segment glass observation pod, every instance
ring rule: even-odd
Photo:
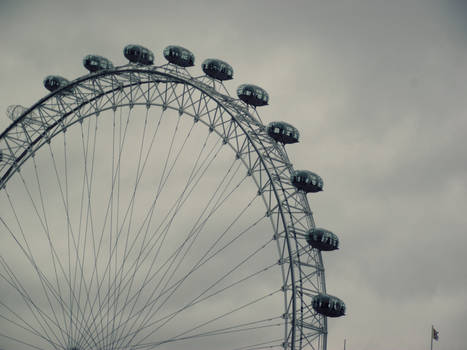
[[[115,68],[114,67],[111,61],[104,57],[96,55],[87,55],[83,60],[83,64],[85,68],[89,70],[91,73],[103,70],[111,69]]]
[[[7,109],[6,114],[10,120],[15,121],[27,110],[26,108],[20,105],[11,105],[7,107]]]
[[[249,84],[241,84],[237,89],[237,95],[241,100],[250,105],[257,106],[262,106],[267,105],[269,100],[269,96],[267,92],[262,88],[255,85]]]
[[[324,251],[330,251],[338,249],[339,245],[339,241],[337,235],[330,231],[322,228],[313,228],[306,233],[306,239],[310,246],[319,250]]]
[[[267,131],[268,135],[276,141],[285,144],[291,144],[299,142],[299,132],[296,128],[289,124],[282,121],[270,122],[267,127]]]
[[[222,80],[220,81],[233,79],[233,68],[227,63],[221,60],[217,59],[205,59],[202,64],[202,69],[205,74],[215,79]]]
[[[154,62],[154,55],[152,51],[140,45],[130,44],[125,47],[123,51],[125,56],[130,62],[139,64],[144,65],[152,65]]]
[[[43,83],[45,88],[50,91],[52,92],[57,90],[69,84],[68,80],[60,76],[53,75],[49,75],[44,79]],[[65,90],[64,93],[70,92]]]
[[[292,174],[291,178],[291,182],[294,187],[307,193],[314,192],[318,192],[323,190],[323,182],[322,178],[318,175],[310,171],[304,170],[297,170]]]
[[[187,49],[179,46],[171,45],[163,49],[163,54],[166,59],[171,63],[178,66],[183,67],[189,67],[194,66],[195,57],[193,53]]]
[[[325,294],[318,294],[312,298],[312,306],[315,311],[325,316],[332,317],[337,317],[344,316],[346,307],[344,302],[338,298],[334,296]]]

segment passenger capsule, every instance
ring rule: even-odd
[[[250,105],[257,106],[262,106],[267,105],[269,100],[269,96],[267,92],[262,88],[255,85],[249,84],[241,84],[237,89],[237,95],[241,100]]]
[[[269,123],[267,127],[267,131],[268,135],[276,141],[285,144],[291,144],[299,142],[299,133],[297,129],[291,125],[285,122],[278,121]]]
[[[312,247],[322,251],[330,251],[335,250],[339,248],[339,241],[337,235],[325,229],[321,228],[313,228],[306,233],[306,240]]]
[[[44,79],[43,83],[45,88],[52,92],[57,90],[69,84],[68,80],[60,76],[49,75]]]
[[[10,120],[15,121],[27,110],[26,108],[20,105],[11,105],[7,107],[7,109],[6,114]]]
[[[205,74],[211,77],[222,81],[227,80],[233,79],[233,68],[227,63],[218,59],[206,59],[202,64],[202,69]]]
[[[93,55],[87,55],[83,60],[83,64],[85,68],[89,70],[91,73],[103,70],[111,69],[114,68],[114,67],[111,61],[101,56]]]
[[[124,55],[130,62],[145,65],[152,65],[154,62],[154,56],[153,52],[146,48],[140,45],[137,45],[131,44],[124,47]]]
[[[312,307],[316,312],[325,316],[332,317],[339,317],[345,315],[345,303],[337,297],[325,294],[318,294],[312,298]]]
[[[183,67],[190,67],[194,65],[195,58],[193,53],[189,50],[179,46],[171,45],[165,48],[163,52],[164,57],[171,63],[178,66]]]
[[[291,182],[294,187],[307,193],[314,192],[318,192],[323,190],[323,182],[322,178],[318,175],[310,171],[304,170],[297,170],[292,174],[291,178]]]

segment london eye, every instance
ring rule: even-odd
[[[307,198],[323,191],[323,179],[314,171],[294,169],[286,151],[299,141],[299,130],[284,121],[264,122],[258,111],[269,102],[269,95],[262,87],[249,83],[241,83],[233,96],[223,83],[234,78],[234,69],[225,61],[213,58],[202,61],[202,76],[191,73],[196,57],[188,49],[173,45],[164,50],[165,63],[148,49],[139,45],[127,45],[123,51],[128,63],[117,67],[103,56],[89,55],[82,60],[87,74],[72,80],[60,75],[48,75],[43,82],[48,94],[29,108],[12,104],[6,113],[12,122],[0,136],[0,213],[1,255],[0,346],[3,350],[16,348],[69,350],[178,349],[254,350],[265,349],[327,349],[327,318],[345,315],[345,303],[327,292],[322,254],[339,249],[338,235],[326,229],[316,227]]]

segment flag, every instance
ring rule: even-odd
[[[439,339],[439,332],[435,330],[433,326],[432,327],[432,339],[436,340],[437,342]]]

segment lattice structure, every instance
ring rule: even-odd
[[[51,93],[23,112],[0,136],[0,188],[6,187],[8,182],[34,154],[55,137],[91,116],[99,117],[102,112],[142,106],[150,110],[156,108],[176,111],[181,118],[192,118],[195,123],[201,123],[220,138],[223,144],[231,148],[236,158],[242,162],[248,175],[252,178],[265,205],[265,212],[272,225],[273,237],[277,244],[278,260],[282,272],[284,309],[282,317],[284,321],[283,339],[266,347],[282,347],[286,349],[326,349],[327,319],[312,308],[311,301],[313,297],[326,293],[324,269],[321,252],[310,247],[306,240],[307,232],[315,227],[313,215],[304,192],[293,186],[290,179],[294,171],[283,144],[277,142],[269,136],[255,109],[238,99],[229,96],[221,81],[206,76],[194,78],[186,69],[170,64],[158,67],[150,67],[131,64],[113,69],[99,71],[73,80],[67,85]]]

